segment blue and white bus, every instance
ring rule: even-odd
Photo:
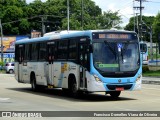
[[[144,42],[140,42],[140,48],[142,56],[142,61],[144,62],[141,62],[145,65],[148,65],[148,60],[149,62],[148,55],[148,48],[146,43]]]
[[[140,58],[140,52],[139,41],[136,33],[128,31],[108,30],[91,30],[87,31],[68,31],[54,32],[47,34],[43,37],[17,41],[15,45],[15,76],[18,82],[23,83],[27,83],[31,84],[32,89],[35,90],[40,89],[44,86],[51,88],[62,88],[63,90],[67,90],[74,95],[80,92],[104,92],[111,95],[113,97],[118,97],[122,91],[131,90],[129,91],[142,89],[141,88],[142,70],[142,66]]]

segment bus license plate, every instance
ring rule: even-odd
[[[123,91],[124,89],[124,87],[118,87],[117,86],[116,91]]]

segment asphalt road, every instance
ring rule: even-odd
[[[0,111],[160,111],[160,85],[144,84],[142,84],[142,90],[138,91],[126,91],[122,92],[120,96],[117,100],[113,99],[109,96],[105,96],[104,93],[96,93],[92,94],[84,95],[79,98],[72,98],[71,96],[67,95],[60,89],[52,89],[39,92],[33,92],[29,84],[25,84],[19,83],[14,79],[14,75],[8,74],[0,74]],[[155,117],[151,119],[150,117],[140,117],[142,118],[140,119],[145,119],[151,120],[160,119],[160,116],[159,118]],[[77,117],[79,118],[65,118],[66,120],[77,119],[84,119],[86,118]],[[90,117],[85,120],[91,119],[94,120],[100,118]],[[121,119],[123,118],[122,117],[119,118],[117,117],[113,119]],[[56,118],[59,119],[64,119],[65,116],[61,116],[64,118]],[[21,120],[23,118],[16,118],[16,120],[20,119]],[[4,118],[1,120],[5,120],[8,118]],[[128,120],[128,118],[124,118],[123,119]],[[137,119],[135,120],[139,120],[140,118],[135,118]],[[53,119],[51,118],[44,118],[47,119]],[[104,117],[100,119],[105,119]],[[149,78],[147,79],[151,79],[153,78]],[[36,119],[39,120],[39,118]]]

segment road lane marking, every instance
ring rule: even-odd
[[[9,98],[0,98],[0,101],[5,101],[11,99]]]
[[[117,108],[125,111],[139,111],[137,110],[131,109],[119,107]]]

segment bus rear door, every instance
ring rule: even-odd
[[[48,86],[49,85],[53,85],[54,83],[54,63],[53,65],[54,61],[55,47],[56,47],[55,42],[49,42],[47,43],[48,53],[48,63],[49,75],[49,79],[47,81]]]
[[[18,59],[18,67],[17,65],[18,71],[18,82],[23,82],[23,71],[22,71],[24,56],[24,45],[18,45],[18,51],[17,49]]]

